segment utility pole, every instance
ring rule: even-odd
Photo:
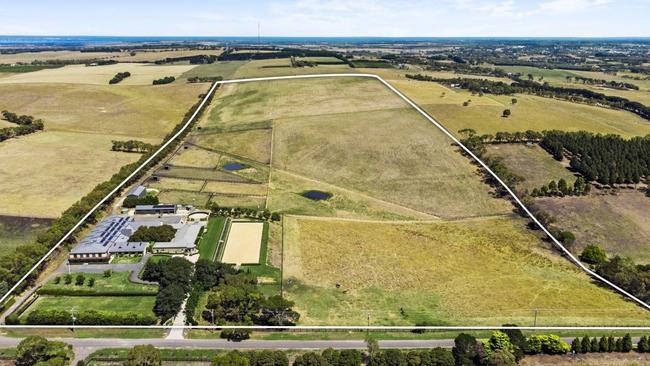
[[[537,325],[537,318],[539,310],[540,309],[534,309],[534,325],[532,326],[536,327]]]
[[[74,314],[75,309],[73,306],[70,311],[71,311],[72,326],[72,330],[74,333],[75,328],[75,324],[76,318]]]

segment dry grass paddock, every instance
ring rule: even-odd
[[[647,311],[589,280],[585,274],[551,250],[524,227],[524,222],[514,218],[489,218],[441,223],[394,223],[284,217],[284,273],[286,297],[296,302],[296,308],[301,314],[301,324],[320,325],[365,325],[369,313],[372,325],[418,324],[495,325],[510,323],[532,326],[535,309],[539,309],[536,325],[650,325],[650,315]]]
[[[556,217],[559,226],[574,233],[577,239],[577,251],[589,244],[596,244],[602,246],[609,253],[630,256],[637,262],[644,263],[650,263],[650,248],[648,244],[650,240],[650,222],[647,217],[650,210],[650,200],[642,192],[630,189],[624,189],[613,195],[597,189],[588,197],[538,198],[534,204]]]
[[[45,217],[55,217],[91,190],[95,185],[108,179],[124,165],[139,160],[139,154],[111,152],[112,140],[123,140],[136,139],[157,145],[167,133],[180,122],[190,106],[196,102],[200,93],[206,89],[207,85],[169,85],[161,87],[143,86],[121,86],[114,88],[108,86],[73,84],[1,84],[0,89],[0,110],[5,109],[21,114],[28,114],[45,120],[45,131],[3,142],[0,146],[0,160],[4,162],[0,168],[0,214],[9,215]]]
[[[488,155],[501,157],[509,170],[525,178],[525,181],[521,182],[517,188],[531,190],[548,184],[552,180],[564,179],[571,184],[575,181],[576,176],[564,166],[538,145],[529,146],[525,144],[497,144],[488,146]]]
[[[220,194],[236,194],[258,196],[266,196],[267,190],[267,186],[264,184],[259,184],[237,183],[226,182],[210,181],[205,186],[202,191],[206,192]]]
[[[121,85],[151,85],[153,80],[168,76],[172,76],[177,77],[195,67],[195,65],[159,65],[128,63],[119,63],[110,65],[98,66],[70,65],[59,68],[45,69],[33,72],[16,74],[9,77],[0,79],[0,84],[50,83],[83,84],[87,84],[108,85],[109,80],[113,78],[118,72],[130,72],[131,76],[125,79],[118,84],[111,86],[117,87]]]
[[[257,161],[264,164],[268,164],[270,159],[271,139],[271,129],[254,129],[236,132],[209,134],[197,134],[192,137],[192,142],[197,145],[220,151],[224,151],[234,155]]]
[[[141,155],[115,152],[111,151],[111,140],[122,139],[121,136],[98,134],[85,134],[55,131],[45,131],[18,138],[5,141],[0,145],[0,194],[0,214],[7,215],[45,217],[55,217],[94,188],[99,183],[108,179],[124,165],[136,161]]]
[[[411,109],[403,108],[340,114],[327,114],[309,117],[279,119],[275,121],[274,167],[367,195],[384,201],[443,218],[454,218],[508,213],[510,208],[506,201],[493,198],[487,185],[482,183],[477,168],[461,155],[446,136]]]
[[[182,148],[172,158],[169,163],[174,165],[191,167],[202,168],[214,168],[218,165],[221,158],[220,154],[197,147],[190,146],[186,149]]]
[[[0,89],[0,110],[5,109],[21,114],[28,114],[44,120],[46,131],[55,130],[60,131],[122,135],[124,139],[134,138],[141,139],[161,139],[180,121],[191,105],[197,102],[199,95],[207,90],[208,84],[174,84],[159,86],[123,86],[67,84],[1,84]]]
[[[612,133],[628,137],[650,135],[650,123],[629,112],[528,95],[516,95],[517,103],[511,104],[512,96],[499,96],[487,94],[482,96],[474,95],[467,91],[451,88],[430,82],[397,79],[388,81],[407,95],[454,133],[463,128],[473,128],[480,134],[486,133],[493,134],[500,131],[515,132],[529,130],[541,131],[555,129],[567,131],[578,131],[582,130],[605,134]],[[512,113],[509,118],[502,118],[503,109],[511,109]],[[466,100],[471,100],[469,106],[462,105]]]
[[[240,264],[254,264],[259,263],[260,252],[264,223],[260,222],[231,222],[223,256],[221,261],[225,263]]]

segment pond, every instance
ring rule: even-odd
[[[228,163],[223,166],[223,169],[227,171],[234,171],[241,170],[247,168],[247,166],[243,164],[239,163]]]
[[[306,191],[301,194],[302,196],[312,200],[326,200],[332,197],[332,193],[315,190],[309,190],[311,191]]]

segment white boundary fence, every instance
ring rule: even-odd
[[[155,152],[96,205],[69,231],[0,299],[0,304],[11,295],[19,285],[57,249],[98,209],[115,194],[119,191],[156,156],[189,127],[219,85],[241,83],[298,79],[347,77],[368,78],[376,79],[398,96],[439,129],[501,184],[518,205],[539,228],[549,237],[555,246],[577,266],[593,278],[607,285],[613,289],[646,309],[650,311],[650,305],[608,280],[594,272],[582,263],[553,236],[541,223],[506,184],[477,156],[463,144],[441,124],[393,86],[378,75],[370,74],[342,73],[344,74],[320,74],[253,78],[218,81],[214,83],[196,110],[182,128]],[[80,329],[104,328],[129,329],[172,329],[176,328],[191,329],[256,329],[279,330],[284,329],[307,330],[411,330],[415,329],[430,330],[482,330],[505,329],[500,326],[465,326],[453,327],[447,326],[433,327],[373,326],[304,326],[282,327],[260,326],[220,326],[210,327],[188,326],[75,326]],[[562,330],[650,330],[650,327],[513,327],[517,329]],[[70,328],[70,326],[24,325],[3,325],[0,328]]]

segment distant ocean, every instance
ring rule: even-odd
[[[244,43],[249,44],[258,42],[258,37],[133,37],[107,36],[12,36],[0,35],[0,47],[74,47],[152,43]],[[506,41],[542,41],[546,40],[579,41],[614,41],[619,42],[623,41],[650,42],[650,38],[533,38],[501,37],[376,37],[260,37],[259,42],[270,44],[296,44],[313,43],[334,44],[338,43],[353,44],[428,42],[432,43],[453,41],[458,42],[475,42],[501,40]]]

